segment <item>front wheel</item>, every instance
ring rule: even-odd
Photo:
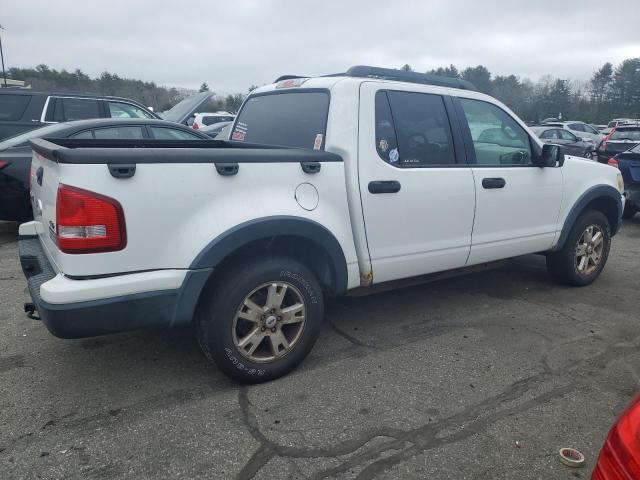
[[[548,254],[546,258],[547,267],[551,276],[560,283],[577,286],[582,286],[590,284],[598,277],[605,265],[609,254],[611,239],[609,222],[604,214],[595,210],[586,210],[578,218],[574,224],[561,250]]]
[[[323,295],[315,276],[302,264],[290,258],[277,256],[264,258],[257,257],[231,266],[223,276],[205,291],[206,298],[197,318],[197,333],[199,342],[204,354],[228,376],[243,383],[259,383],[280,377],[295,368],[307,355],[318,337],[323,317]]]

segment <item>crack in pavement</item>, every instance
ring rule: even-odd
[[[637,352],[640,337],[636,337],[633,341],[611,346],[599,354],[585,359],[569,367],[561,367],[552,371],[547,364],[541,373],[514,382],[500,394],[488,398],[440,421],[426,424],[410,430],[382,427],[360,433],[357,437],[325,447],[290,447],[277,444],[265,436],[260,429],[256,415],[252,412],[247,387],[242,387],[238,395],[242,421],[254,439],[261,445],[237,475],[238,480],[251,479],[276,456],[284,458],[327,458],[338,457],[352,454],[377,438],[390,439],[360,452],[343,461],[340,465],[318,472],[310,477],[314,479],[329,478],[354,469],[362,468],[357,478],[363,480],[370,479],[400,463],[426,451],[463,440],[481,432],[494,423],[515,414],[524,412],[562,397],[575,390],[586,387],[583,378],[588,378],[601,372],[611,362]],[[579,378],[547,391],[515,405],[505,407],[506,403],[517,401],[528,392],[540,387],[557,376],[562,377]],[[380,456],[391,451],[397,451],[381,459]]]

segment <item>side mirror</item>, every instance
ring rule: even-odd
[[[542,150],[539,156],[534,158],[534,165],[541,168],[546,167],[561,167],[564,163],[564,154],[562,149],[560,145],[549,144],[545,144],[542,146]]]

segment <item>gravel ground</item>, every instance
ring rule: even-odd
[[[233,383],[203,359],[189,329],[136,332],[74,341],[54,339],[40,323],[27,319],[21,310],[27,295],[17,256],[17,225],[0,222],[0,475],[1,479],[243,478],[520,479],[587,479],[609,426],[638,389],[640,370],[640,296],[638,292],[640,265],[640,214],[616,235],[607,268],[596,283],[586,288],[562,288],[549,281],[541,255],[514,259],[498,269],[369,296],[342,299],[329,306],[324,331],[309,358],[293,374],[265,385],[245,387]],[[588,465],[573,471],[558,461],[557,450],[570,445],[584,452]]]

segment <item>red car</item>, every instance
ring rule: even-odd
[[[592,475],[592,480],[640,480],[640,396],[639,394],[623,413],[609,433],[602,448]]]

